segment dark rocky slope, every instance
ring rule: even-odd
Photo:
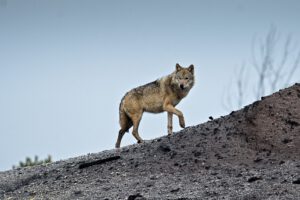
[[[0,199],[139,199],[276,199],[300,199],[300,84],[291,87],[278,92],[229,115],[199,125],[186,128],[170,137],[166,136],[139,145],[137,144],[121,148],[120,153],[113,150],[103,152],[56,162],[48,165],[13,170],[0,173]]]

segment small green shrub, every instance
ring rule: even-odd
[[[49,163],[53,162],[52,161],[52,159],[51,155],[50,156],[49,154],[47,158],[43,160],[39,160],[38,156],[35,156],[34,159],[29,158],[31,157],[26,157],[25,161],[20,161],[18,166],[13,166],[13,169],[18,168],[33,166]]]

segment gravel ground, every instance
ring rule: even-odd
[[[156,199],[270,199],[300,199],[300,83],[278,92],[228,115],[199,125],[188,127],[179,132],[143,143],[124,147],[119,150],[110,150],[60,161],[45,165],[0,172],[0,199]]]

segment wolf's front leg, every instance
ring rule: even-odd
[[[168,112],[168,128],[167,126],[168,130],[168,135],[172,135],[173,131],[173,124],[172,126],[173,122],[172,123],[173,119],[173,114],[170,112]]]
[[[182,128],[185,128],[185,122],[182,112],[178,110],[171,104],[167,102],[165,103],[164,104],[164,110],[170,113],[172,113],[178,116],[179,120],[179,123]]]
[[[182,128],[185,128],[185,122],[183,114],[180,116],[179,117],[179,123]]]

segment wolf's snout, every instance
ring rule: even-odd
[[[185,88],[183,84],[180,84],[180,88],[183,89]]]

